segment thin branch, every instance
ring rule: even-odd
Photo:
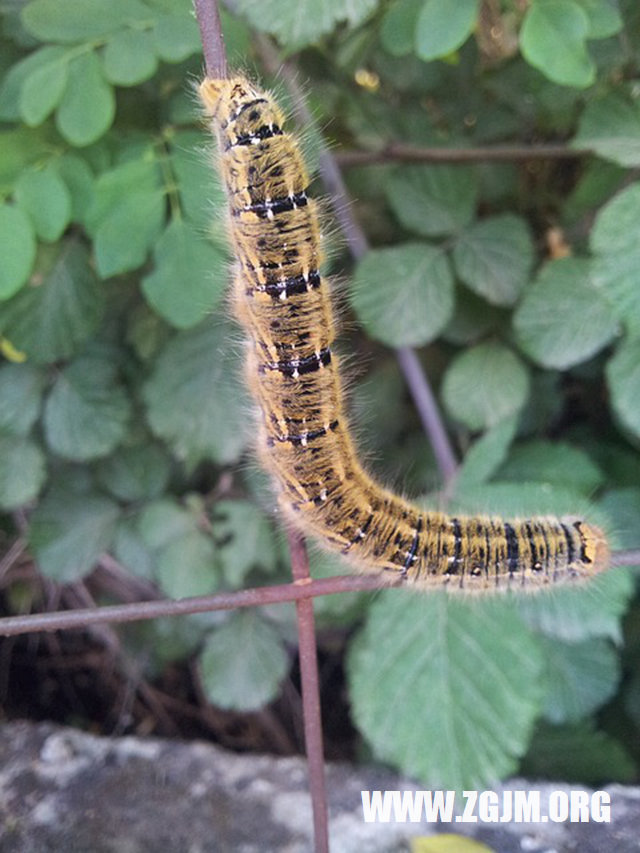
[[[221,27],[217,0],[194,0],[194,5],[196,17],[200,31],[207,76],[214,79],[223,79],[227,77],[228,70],[225,47]]]
[[[423,147],[394,142],[381,149],[373,151],[360,151],[356,150],[339,152],[335,158],[341,167],[348,167],[399,162],[428,163],[445,163],[516,162],[534,160],[575,159],[583,157],[593,153],[590,149],[576,149],[560,144],[546,144],[526,146],[495,146],[464,148]]]

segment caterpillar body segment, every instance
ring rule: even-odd
[[[608,566],[608,543],[599,529],[578,518],[535,518],[505,521],[496,518],[456,517],[420,509],[377,484],[360,464],[346,418],[339,360],[333,350],[335,323],[329,285],[320,272],[322,254],[317,203],[306,194],[309,180],[298,142],[284,128],[284,115],[272,97],[241,76],[223,80],[204,79],[199,92],[218,144],[218,164],[228,199],[230,237],[236,261],[232,306],[250,341],[245,367],[248,383],[261,412],[259,457],[278,485],[280,505],[304,532],[311,532],[362,568],[385,572],[421,586],[447,585],[450,589],[487,590],[514,587],[540,587],[559,581],[590,577]]]

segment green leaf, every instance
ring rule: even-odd
[[[512,480],[516,482],[535,481],[554,483],[576,489],[590,497],[604,481],[604,474],[585,452],[566,443],[538,440],[525,443],[513,448],[506,463],[499,470],[498,477],[502,480]]]
[[[111,86],[104,80],[100,62],[95,52],[81,54],[69,63],[69,80],[56,115],[56,125],[62,136],[72,145],[78,147],[86,146],[98,140],[111,127],[115,114],[115,99]]]
[[[158,62],[151,35],[145,31],[129,30],[119,32],[108,39],[103,55],[103,68],[106,79],[114,85],[129,86],[134,86],[152,77],[157,69]]]
[[[541,727],[534,737],[524,763],[524,771],[529,778],[542,778],[561,779],[569,783],[573,782],[582,785],[598,785],[605,781],[631,782],[637,778],[635,766],[632,759],[620,742],[604,732],[594,730],[590,721],[578,724],[554,727],[548,726]]]
[[[424,0],[400,0],[388,8],[382,20],[380,30],[380,40],[385,50],[393,56],[405,56],[413,51],[415,40],[415,32],[419,14],[424,4]]]
[[[438,166],[417,166],[402,167],[393,173],[385,188],[389,203],[398,219],[407,229],[426,236],[440,236],[457,233],[471,222],[475,209],[477,193],[477,180],[475,171],[464,167]]]
[[[65,43],[86,42],[102,38],[125,27],[148,22],[153,19],[153,13],[146,5],[138,0],[109,0],[108,5],[101,0],[34,0],[25,6],[22,15],[22,21],[28,32],[40,40]]]
[[[445,375],[442,390],[443,402],[450,415],[466,424],[471,429],[482,429],[493,426],[503,419],[520,411],[527,401],[529,390],[529,375],[525,366],[511,350],[499,343],[488,342],[480,344],[457,356],[450,364]]]
[[[636,182],[627,187],[619,193],[604,207],[599,211],[590,235],[591,248],[595,256],[592,265],[593,283],[607,301],[615,317],[635,336],[640,336],[640,183]]]
[[[60,373],[47,399],[44,415],[44,427],[48,444],[55,453],[69,460],[84,461],[104,456],[109,453],[122,441],[130,416],[130,404],[124,389],[117,385],[114,365],[106,357],[84,356],[75,360]]]
[[[588,38],[593,39],[606,38],[615,35],[623,28],[624,24],[622,16],[617,8],[617,0],[581,0],[575,0],[584,11],[589,19],[589,31]]]
[[[495,305],[513,306],[526,284],[534,259],[534,251],[530,232],[524,220],[512,214],[503,214],[476,223],[461,233],[455,245],[453,255],[456,271],[461,280],[473,291]]]
[[[163,493],[167,486],[170,475],[170,461],[166,453],[156,444],[137,444],[132,446],[121,448],[102,462],[98,469],[98,476],[101,483],[110,493],[120,500],[129,502],[153,499]]]
[[[170,164],[176,175],[181,207],[184,216],[202,230],[210,228],[210,224],[216,217],[221,221],[226,213],[226,200],[217,171],[213,169],[210,162],[199,152],[202,145],[202,134],[194,131],[183,131],[175,135],[170,141],[171,155]]]
[[[31,365],[23,364],[13,364],[0,367],[0,428],[2,432],[23,436],[27,434],[39,416],[42,394],[45,383],[45,377],[41,371]]]
[[[500,329],[504,324],[503,315],[500,310],[493,306],[489,305],[487,301],[477,296],[465,287],[460,286],[456,289],[455,298],[455,312],[450,322],[443,331],[442,337],[449,342],[460,346],[476,343],[481,339],[487,337],[489,332]]]
[[[366,626],[351,649],[348,659],[348,676],[355,723],[371,744],[377,756],[433,787],[461,790],[483,788],[492,780],[514,771],[519,756],[525,751],[540,702],[542,657],[532,637],[509,605],[496,599],[473,602],[473,606],[438,592],[425,596],[395,592],[383,592],[371,606]]]
[[[149,423],[156,434],[168,442],[177,456],[192,465],[205,458],[224,463],[237,461],[246,444],[247,412],[251,409],[242,385],[239,369],[232,342],[237,334],[229,326],[206,321],[195,329],[180,333],[165,347],[156,361],[155,368],[143,391]]]
[[[145,507],[139,519],[138,528],[141,536],[146,545],[153,550],[159,550],[166,546],[174,539],[179,538],[197,529],[197,523],[193,513],[170,498],[163,498],[151,502]]]
[[[352,27],[356,26],[375,10],[378,0],[349,0],[349,4],[341,0],[324,0],[320,3],[315,0],[299,0],[295,3],[278,0],[239,0],[235,8],[243,15],[255,29],[275,35],[283,45],[292,48],[318,42],[321,37],[331,32],[338,23],[345,22]]]
[[[94,179],[92,171],[86,161],[73,152],[69,152],[56,160],[55,169],[66,185],[70,195],[72,210],[72,219],[77,222],[84,222],[86,214],[93,200],[94,192]]]
[[[164,546],[159,554],[156,575],[160,586],[165,595],[173,599],[177,599],[212,594],[219,586],[220,574],[216,564],[213,543],[206,534],[198,530],[192,530],[173,539]]]
[[[636,436],[640,436],[640,339],[632,339],[621,343],[612,359],[607,363],[606,370],[607,381],[611,396],[611,402],[614,412],[620,420],[622,424]]]
[[[162,317],[177,328],[189,328],[201,321],[219,303],[227,283],[228,273],[228,259],[224,252],[207,241],[183,219],[173,219],[154,247],[155,270],[142,279],[142,288],[147,300]]]
[[[458,0],[453,4],[446,0],[426,0],[418,17],[415,35],[417,55],[423,60],[428,61],[448,55],[459,48],[472,32],[478,18],[478,0]]]
[[[6,72],[0,86],[0,117],[6,121],[16,121],[22,117],[27,121],[27,114],[22,112],[21,104],[23,87],[26,81],[37,71],[44,69],[54,77],[58,74],[56,68],[60,63],[66,65],[66,60],[68,49],[57,45],[47,45],[31,53],[19,61]],[[39,100],[39,93],[33,92],[34,96]],[[26,101],[30,106],[30,100],[28,96]],[[44,100],[48,97],[44,94]]]
[[[204,690],[209,700],[218,707],[243,711],[257,710],[276,697],[280,683],[286,675],[289,665],[288,656],[277,633],[255,610],[245,609],[234,614],[220,627],[214,630],[207,640],[199,658],[200,672]]]
[[[583,642],[570,644],[559,642],[557,638],[549,639],[541,638],[544,655],[548,686],[544,704],[544,716],[549,722],[557,724],[577,721],[591,714],[614,694],[620,679],[620,664],[616,652],[608,641],[598,638],[593,638]]]
[[[519,518],[538,516],[570,516],[574,518],[585,513],[590,507],[590,503],[586,497],[573,489],[547,483],[523,481],[516,483],[495,480],[487,483],[466,483],[464,491],[456,490],[451,510],[465,514],[473,514]]]
[[[599,511],[604,512],[610,521],[610,529],[609,536],[613,549],[622,548],[640,548],[640,488],[634,485],[626,488],[610,489],[599,502],[598,507]],[[636,456],[631,458],[636,468],[640,463],[640,459]],[[640,483],[640,477],[634,481]]]
[[[77,493],[66,489],[54,488],[46,495],[32,515],[29,531],[29,542],[40,570],[45,576],[59,583],[73,582],[79,580],[91,570],[102,553],[110,547],[119,513],[117,505],[112,501],[98,494]]]
[[[587,14],[575,0],[536,0],[530,7],[525,17],[520,34],[520,48],[525,59],[549,79],[558,84],[582,88],[591,85],[595,79],[595,66],[588,53],[586,46],[586,40],[589,36],[590,23]]]
[[[547,263],[527,290],[514,315],[513,321],[517,341],[524,352],[542,366],[560,369],[566,369],[589,359],[614,339],[619,327],[607,302],[593,283],[591,265],[588,260],[579,258],[564,258]]]
[[[190,14],[168,14],[157,16],[153,34],[155,50],[160,58],[167,62],[174,63],[181,62],[195,53],[199,53],[201,49],[200,35],[196,21]]]
[[[252,568],[259,567],[267,571],[272,571],[276,568],[278,556],[273,530],[264,514],[252,503],[242,500],[223,500],[215,503],[212,512],[212,522],[213,536],[219,544],[219,554],[227,583],[233,588],[240,588]]]
[[[54,170],[39,171],[35,170],[29,170],[22,175],[15,187],[15,197],[18,204],[30,217],[37,234],[44,242],[55,242],[60,239],[71,219],[71,200],[70,195],[65,184]]]
[[[515,435],[518,422],[516,415],[506,418],[490,429],[475,442],[466,454],[462,464],[458,470],[455,482],[456,491],[464,491],[471,483],[482,483],[491,478],[505,458]]]
[[[68,61],[66,53],[62,55],[54,48],[48,48],[55,51],[54,55],[48,54],[48,59],[28,74],[24,81],[20,92],[19,103],[20,114],[28,126],[36,126],[42,123],[60,103],[67,84],[68,76]],[[44,47],[40,54],[48,49]]]
[[[634,167],[640,165],[640,104],[636,101],[631,101],[619,92],[612,92],[597,100],[590,101],[585,108],[580,119],[577,133],[571,143],[573,147],[592,149],[600,156],[626,167]]]
[[[15,435],[8,435],[0,433],[0,509],[5,511],[19,508],[36,498],[45,480],[46,472],[46,462],[45,457],[40,448],[31,440]]]
[[[0,268],[0,300],[9,298],[19,291],[27,280],[31,272],[35,257],[36,249],[36,241],[32,225],[28,218],[22,210],[16,207],[5,203],[0,205],[0,234],[2,261]]]
[[[453,279],[446,254],[440,249],[426,244],[408,243],[394,248],[371,250],[358,265],[352,285],[350,299],[354,311],[370,336],[391,346],[417,346],[425,344],[437,337],[452,316],[454,295]]]
[[[165,202],[156,161],[148,159],[138,159],[124,164],[102,174],[96,183],[94,201],[87,214],[87,222],[95,242],[96,260],[99,273],[104,278],[136,268],[144,262],[150,249],[158,238],[165,220]]]
[[[80,243],[68,242],[62,247],[53,266],[39,285],[25,289],[5,305],[0,305],[0,329],[11,341],[15,347],[27,354],[29,358],[38,363],[48,363],[67,358],[74,354],[95,330],[102,316],[104,305],[103,291],[90,265],[86,247]]]

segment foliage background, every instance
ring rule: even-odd
[[[394,157],[344,170],[354,207],[373,247],[354,269],[338,246],[331,265],[347,275],[343,348],[357,365],[352,416],[374,471],[436,505],[439,476],[393,357],[393,347],[415,345],[437,391],[462,463],[450,505],[459,511],[587,513],[611,532],[615,547],[637,547],[640,539],[640,88],[640,9],[634,0],[353,0],[348,6],[336,0],[237,0],[223,19],[231,63],[261,75],[258,32],[274,37],[303,80],[319,127],[338,155],[344,149],[380,150],[393,141],[446,149],[555,142],[575,149],[575,157],[441,165],[396,162]],[[82,582],[108,554],[133,575],[175,598],[287,579],[287,565],[269,488],[251,462],[251,409],[240,384],[241,349],[223,303],[228,274],[222,206],[190,84],[201,75],[200,37],[187,0],[5,0],[2,4],[0,117],[0,502],[5,552],[23,535],[41,575],[57,585]],[[352,716],[371,757],[388,761],[435,786],[477,788],[516,770],[589,783],[637,779],[640,717],[640,648],[633,572],[619,568],[586,587],[533,597],[471,601],[393,592],[317,600],[320,622],[345,645]],[[121,637],[128,654],[152,677],[167,662],[196,654],[205,693],[217,707],[251,711],[274,699],[291,668],[295,633],[290,607],[155,623]],[[4,591],[9,611],[43,607],[41,588],[7,574]],[[315,574],[343,572],[330,556],[315,554]],[[309,131],[306,145],[313,161],[319,134]]]

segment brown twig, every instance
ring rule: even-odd
[[[339,165],[346,168],[365,165],[386,164],[390,162],[433,163],[445,163],[518,162],[530,160],[575,159],[591,154],[591,150],[574,148],[559,144],[547,144],[515,146],[499,145],[494,146],[463,148],[422,147],[394,142],[381,149],[372,151],[360,151],[356,150],[339,152],[335,157]]]

